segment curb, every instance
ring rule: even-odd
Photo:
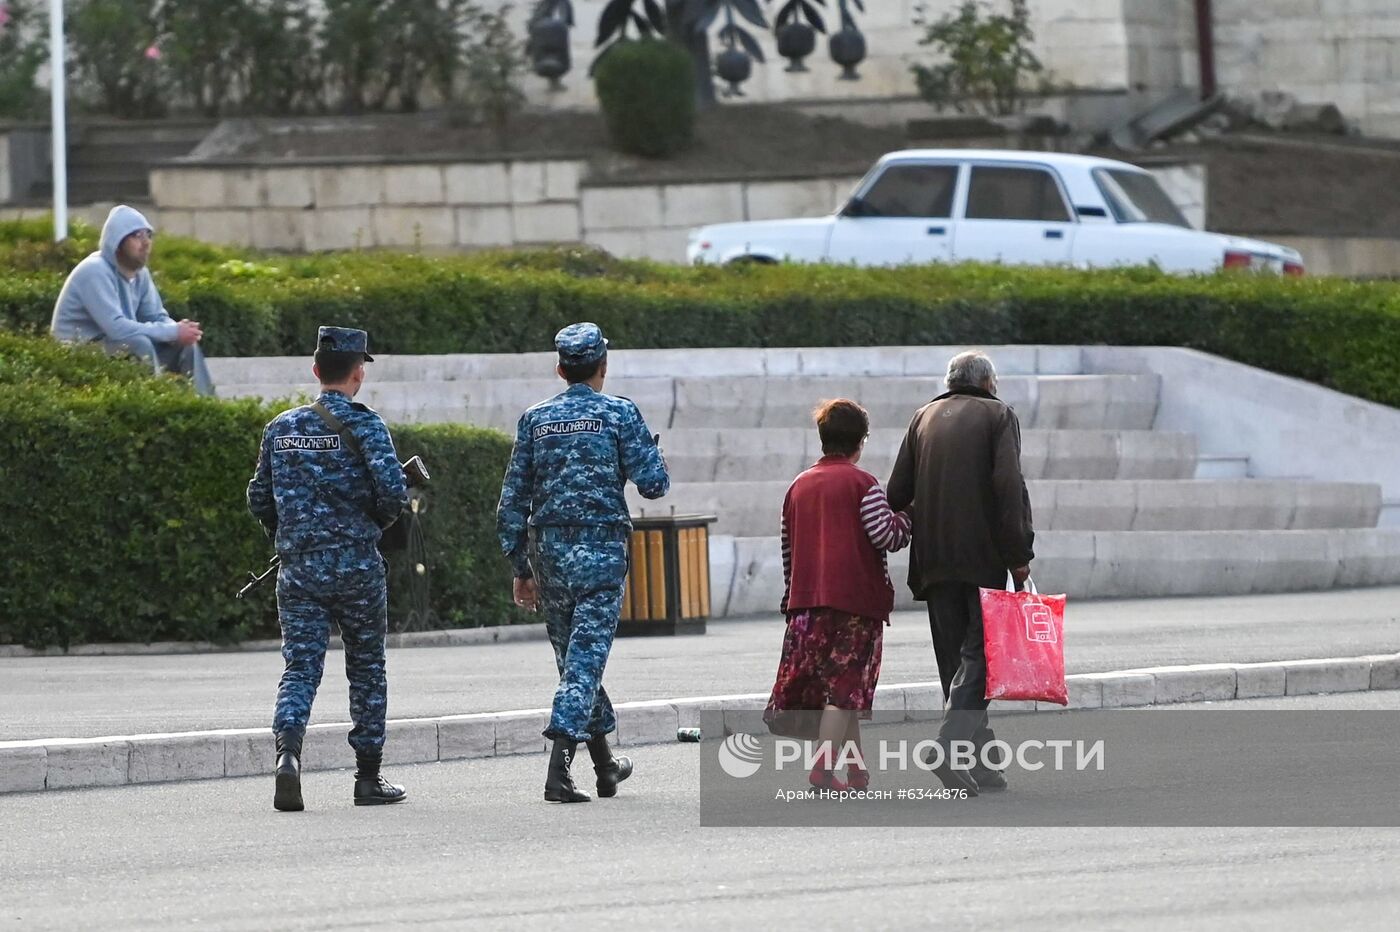
[[[259,728],[180,733],[0,742],[0,793],[23,792],[270,774],[274,767],[274,739],[269,729]],[[1259,663],[1170,666],[1068,676],[1070,709],[1141,707],[1193,702],[1400,689],[1400,654]],[[397,765],[544,752],[549,709],[533,709],[389,721],[384,763]],[[701,709],[763,710],[768,694],[741,694],[643,701],[616,705],[619,747],[673,742],[678,728],[699,726]],[[942,715],[942,693],[939,683],[908,683],[877,688],[875,710],[904,711],[906,720],[932,720]],[[346,741],[349,723],[311,726],[303,741],[305,771],[351,768],[354,758]],[[997,702],[997,711],[1061,710],[1061,706],[1040,702]]]
[[[39,658],[85,656],[130,656],[176,654],[232,653],[280,651],[282,644],[281,639],[263,639],[230,644],[217,644],[210,642],[167,641],[146,644],[114,643],[76,645],[67,650],[57,647],[34,649],[12,644],[0,645],[0,658]],[[547,638],[544,623],[536,623],[420,632],[388,633],[387,648],[447,647],[543,640]],[[343,644],[338,634],[333,633],[329,641],[328,650],[343,650]]]

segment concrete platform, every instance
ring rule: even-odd
[[[1381,506],[1379,486],[1359,483],[1313,483],[1297,481],[1249,480],[1034,480],[1028,481],[1036,527],[1041,530],[1136,531],[1292,530],[1342,528],[1374,528]],[[719,517],[711,532],[750,538],[779,534],[779,516],[788,481],[673,483],[670,494],[659,504],[682,513],[708,513]],[[657,507],[629,489],[629,497],[634,513]]]
[[[917,409],[944,391],[940,377],[622,377],[609,378],[607,391],[634,399],[654,430],[703,427],[750,428],[784,428],[810,426],[812,409],[822,400],[840,397],[854,399],[867,408],[873,428],[903,428]],[[1066,376],[1005,376],[999,383],[999,396],[1016,408],[1023,428],[1144,430],[1153,427],[1159,386],[1155,375],[1070,375]],[[512,429],[523,410],[560,392],[565,386],[559,379],[488,378],[450,381],[430,380],[392,381],[376,378],[367,381],[356,399],[372,406],[391,422],[453,422]],[[312,382],[219,384],[220,397],[282,398],[300,393],[314,398],[317,388]]]
[[[1258,594],[1400,584],[1400,529],[1357,529],[1252,531],[1048,531],[1036,534],[1034,573],[1040,591],[1070,594],[1077,599]],[[717,614],[742,615],[776,612],[782,596],[783,580],[779,538],[715,536],[710,543],[712,598]],[[890,556],[889,565],[899,608],[917,606],[906,586],[908,550]]]
[[[1196,470],[1197,452],[1195,439],[1191,434],[1140,430],[1025,430],[1022,436],[1022,470],[1030,479],[1190,479]],[[788,481],[823,456],[818,435],[813,427],[750,429],[698,428],[661,431],[661,443],[674,482],[705,482]],[[860,465],[884,480],[889,474],[906,429],[873,429]]]
[[[637,350],[614,347],[610,353],[610,372],[613,377],[672,377],[679,373],[704,374],[712,377],[867,376],[908,376],[943,377],[949,359],[970,346],[916,346],[912,347],[694,348]],[[521,354],[377,354],[372,377],[387,381],[448,381],[552,376],[557,357],[551,351]],[[306,357],[222,357],[208,359],[213,379],[221,386],[257,383],[295,384],[310,379],[310,335]],[[1075,346],[1016,346],[978,347],[992,355],[1000,375],[1075,375],[1084,373],[1082,349]]]

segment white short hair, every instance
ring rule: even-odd
[[[985,388],[988,383],[996,380],[996,370],[990,358],[980,351],[968,351],[959,354],[952,358],[948,365],[945,381],[948,388],[961,387]]]

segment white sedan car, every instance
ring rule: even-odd
[[[1169,272],[1208,272],[1223,268],[1248,268],[1301,276],[1305,268],[1299,252],[1276,244],[1194,230],[1148,171],[1124,162],[1078,155],[998,150],[906,150],[884,156],[857,186],[852,197],[836,214],[820,218],[726,223],[701,227],[690,234],[687,257],[692,264],[787,261],[849,263],[864,266],[970,261],[1093,267],[1154,264]]]

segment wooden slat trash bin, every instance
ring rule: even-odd
[[[711,607],[709,544],[709,525],[717,521],[713,515],[667,515],[656,517],[632,517],[633,529],[630,542],[630,568],[625,588],[618,632],[620,636],[651,635],[704,634]]]

